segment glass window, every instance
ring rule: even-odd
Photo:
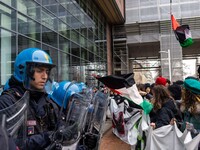
[[[94,41],[94,35],[92,31],[90,30],[88,30],[88,39],[92,41]]]
[[[80,44],[81,46],[86,48],[87,46],[87,41],[84,36],[83,37],[80,33]]]
[[[15,34],[2,29],[0,29],[1,36],[0,45],[0,71],[0,85],[5,85],[5,84],[9,77],[13,74],[14,66],[14,61],[16,57],[16,36]]]
[[[19,51],[23,51],[21,50],[31,47],[35,47],[40,48],[41,47],[39,42],[37,42],[28,38],[21,35],[19,35],[18,38],[18,47]]]
[[[67,53],[69,53],[70,45],[70,44],[69,40],[61,36],[59,36],[59,49]]]
[[[36,2],[41,3],[41,0],[35,0]]]
[[[59,51],[59,58],[58,60],[60,65],[58,67],[58,73],[59,71],[58,78],[61,80],[69,80],[69,68],[70,64],[69,59],[69,54],[67,54],[61,51]]]
[[[57,21],[58,23],[57,18],[47,11],[43,9],[42,12],[42,24],[47,27],[53,30],[57,30]]]
[[[71,18],[71,24],[70,25],[73,29],[77,29],[78,31],[80,24],[80,23],[78,19],[76,17],[72,16],[71,16],[70,20]]]
[[[33,1],[31,0],[17,0],[17,10],[24,14],[29,16],[30,17],[39,21],[40,19],[40,10],[41,10],[39,5]]]
[[[58,78],[58,71],[57,73],[58,68],[57,70],[58,66],[58,50],[43,44],[42,47],[42,49],[48,53],[52,59],[54,65],[55,64],[56,66],[55,70],[56,68],[55,80],[57,81],[58,80],[57,76]]]
[[[56,15],[57,14],[57,10],[58,4],[55,0],[43,0],[42,3],[42,5]]]
[[[10,6],[11,6],[11,0],[1,0],[2,2]]]
[[[62,20],[63,22],[67,23],[67,18],[65,17],[69,15],[66,14],[68,13],[62,5],[59,5],[58,14],[57,13],[58,18]]]
[[[1,20],[1,26],[7,29],[16,31],[16,11],[9,9],[11,8],[5,7],[6,6],[0,4],[0,8],[1,14],[0,12]]]
[[[67,38],[70,38],[70,31],[67,25],[63,22],[59,20],[58,29],[59,33],[62,35]]]
[[[57,33],[56,33],[49,29],[43,26],[42,27],[42,42],[43,42],[49,45],[53,46],[57,48],[58,46],[58,42],[57,44],[58,40],[57,37]]]
[[[79,43],[79,33],[75,30],[71,30],[71,40],[77,43]]]
[[[81,58],[85,60],[88,60],[88,51],[86,49],[82,48],[81,49]]]
[[[18,21],[18,29],[19,33],[23,34],[27,36],[36,40],[40,41],[40,37],[41,25],[38,23],[20,14],[17,15]]]
[[[80,49],[79,45],[75,44],[76,43],[71,42],[71,53],[75,56],[80,57]]]
[[[92,42],[88,40],[87,44],[89,44],[87,46],[89,51],[93,52],[93,43]]]
[[[89,60],[90,62],[94,62],[94,54],[90,52],[89,53]]]

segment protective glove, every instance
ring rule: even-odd
[[[96,147],[98,140],[98,136],[94,134],[89,134],[91,133],[87,134],[86,134],[84,138],[84,144],[90,149],[94,149]]]
[[[78,127],[77,123],[75,123],[71,126],[66,127],[65,125],[64,125],[60,127],[59,128],[55,133],[54,136],[54,140],[57,141],[62,142],[68,140],[68,141],[72,139],[73,139],[74,135],[75,137],[78,131]]]

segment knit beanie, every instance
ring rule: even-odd
[[[161,76],[157,78],[155,82],[155,84],[160,85],[164,85],[165,86],[167,82],[166,78],[165,78]]]
[[[192,93],[196,94],[200,94],[200,81],[199,81],[195,79],[189,78],[191,79],[185,79],[184,84],[185,89],[190,90]]]

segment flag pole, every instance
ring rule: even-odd
[[[172,0],[170,0],[170,19],[171,23],[170,32],[170,45],[168,51],[168,57],[169,63],[168,61],[169,65],[168,63],[169,67],[169,79],[171,83],[172,81],[171,82],[172,77],[172,73],[171,60],[171,52],[173,47],[172,42],[172,23],[171,19],[172,11]]]

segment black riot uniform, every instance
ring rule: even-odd
[[[55,130],[57,124],[56,124],[58,116],[58,110],[59,112],[57,105],[49,99],[47,94],[44,92],[38,92],[30,91],[30,99],[28,107],[27,123],[26,125],[27,131],[26,135],[27,133],[26,147],[20,147],[20,149],[35,150],[41,150],[48,146],[51,142],[49,137],[52,132],[51,131]],[[0,99],[0,110],[13,104],[19,100],[23,95],[25,93],[26,89],[24,89],[20,82],[19,82],[12,76],[9,81],[9,84],[10,88],[9,89],[4,91],[1,96]],[[19,137],[21,136],[19,132]]]

